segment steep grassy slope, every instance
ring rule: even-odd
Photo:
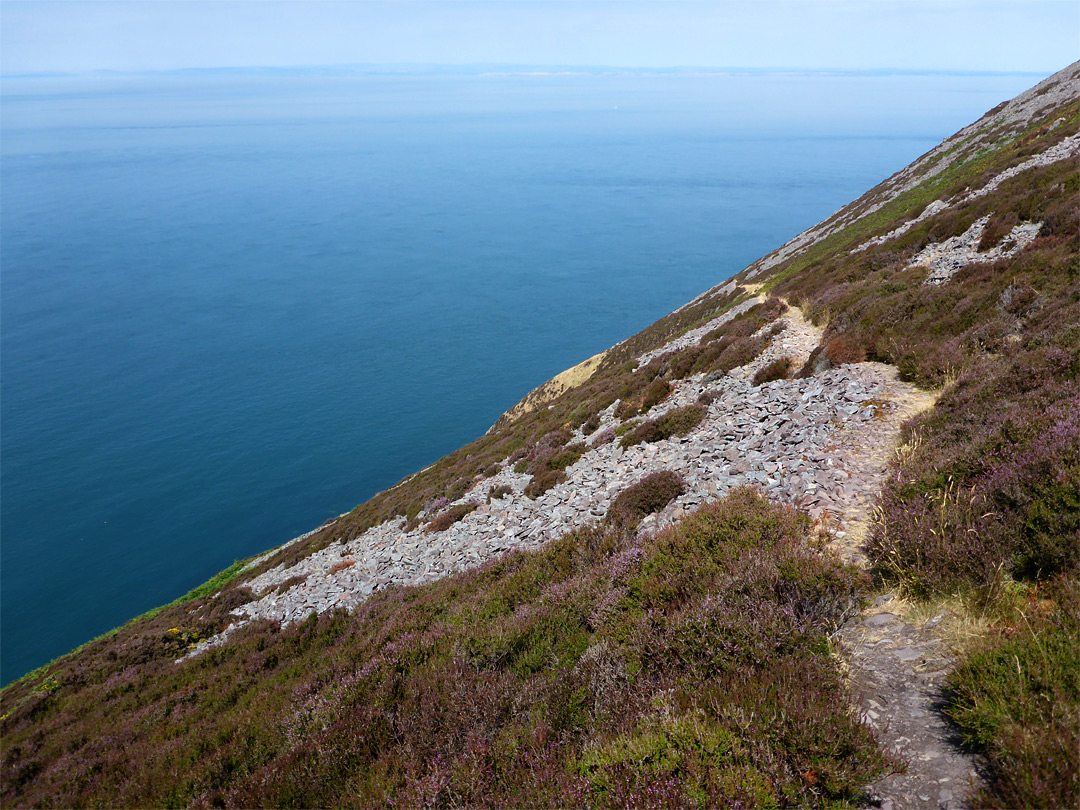
[[[700,341],[637,367],[635,359],[747,299],[750,281],[797,306],[826,330],[821,348],[804,372],[865,357],[894,364],[913,382],[943,390],[935,408],[908,426],[867,547],[876,578],[920,600],[956,595],[989,628],[954,673],[950,709],[973,744],[989,752],[996,777],[976,799],[987,806],[1080,804],[1076,656],[1080,520],[1080,181],[1074,145],[1080,117],[1080,68],[1074,65],[978,121],[816,228],[606,353],[590,377],[531,411],[499,421],[487,435],[251,567],[235,566],[209,588],[137,620],[14,683],[1,695],[3,805],[136,805],[287,806],[361,805],[835,806],[862,801],[861,787],[891,766],[868,728],[856,722],[828,638],[869,582],[829,553],[807,519],[743,489],[660,533],[637,536],[636,522],[674,497],[680,482],[654,479],[624,493],[602,523],[572,533],[537,552],[517,554],[424,587],[380,590],[353,613],[332,610],[285,628],[258,620],[198,657],[174,664],[194,643],[222,631],[255,577],[399,515],[418,526],[502,465],[523,463],[540,490],[564,470],[568,429],[590,423],[617,400],[625,418],[647,411],[680,377],[724,372],[747,363],[762,348],[753,335],[780,310],[777,302],[749,311]],[[622,439],[648,441],[644,420]],[[1035,237],[1013,253],[1027,222]]]

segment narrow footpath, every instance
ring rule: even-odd
[[[981,779],[978,759],[962,751],[951,724],[941,711],[944,680],[954,664],[954,653],[939,632],[948,613],[942,611],[918,626],[906,623],[896,611],[900,601],[892,594],[882,594],[859,615],[849,620],[835,636],[839,652],[847,667],[861,719],[875,730],[881,743],[907,766],[905,772],[890,775],[868,787],[875,805],[884,810],[951,810],[967,807],[965,799]],[[873,517],[874,501],[884,482],[888,464],[896,452],[903,422],[934,404],[934,397],[898,380],[895,367],[880,366],[889,379],[882,387],[879,420],[845,426],[836,437],[846,450],[844,461],[859,494],[843,513],[835,547],[844,559],[864,568],[868,563],[862,548]]]

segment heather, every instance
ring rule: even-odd
[[[1046,302],[1060,300],[1075,283],[1078,223],[1074,213],[1080,205],[1080,187],[1075,170],[1067,160],[1013,177],[989,195],[930,218],[892,242],[855,253],[839,252],[812,269],[779,283],[773,290],[800,304],[814,322],[825,326],[825,354],[832,363],[856,362],[867,357],[896,365],[907,378],[926,387],[941,386],[975,365],[981,356],[1000,352]],[[1025,200],[1023,219],[1044,222],[1039,238],[1016,258],[967,265],[949,283],[937,286],[922,284],[928,270],[907,263],[926,243],[962,232],[984,213],[1019,206],[1018,200]]]
[[[443,531],[462,519],[476,509],[478,505],[475,503],[466,503],[447,509],[432,519],[424,531],[430,533]]]
[[[1080,561],[1080,346],[1076,339],[1078,307],[1074,304],[1047,312],[1046,329],[995,358],[988,358],[964,375],[941,396],[935,409],[909,425],[907,442],[881,495],[881,519],[867,550],[883,575],[900,580],[915,593],[929,595],[972,589],[992,594],[1004,577],[1036,581],[1062,573],[1076,574]],[[1074,319],[1058,327],[1062,317]]]
[[[615,415],[620,419],[626,419],[649,411],[654,405],[658,404],[666,398],[672,389],[670,382],[661,378],[655,378],[639,394],[628,396],[622,400],[616,410]],[[676,373],[674,376],[679,377]]]
[[[607,517],[608,521],[631,529],[636,527],[645,516],[659,511],[671,501],[685,492],[685,485],[681,477],[671,471],[661,471],[648,475],[622,492],[615,500],[610,509]]]
[[[494,486],[489,489],[488,499],[489,501],[493,499],[498,500],[503,498],[512,494],[513,490],[508,486],[503,485],[501,486]]]
[[[966,741],[987,752],[995,777],[992,785],[973,796],[975,808],[1056,807],[1080,807],[1080,591],[1075,580],[1058,577],[1038,588],[1031,588],[1011,610],[1006,611],[987,639],[979,643],[950,676],[951,691],[946,710],[958,723]]]
[[[789,378],[793,363],[790,357],[782,357],[764,366],[755,373],[752,381],[754,385],[760,385],[777,380]]]
[[[648,797],[655,806],[831,806],[859,800],[862,786],[887,766],[869,730],[855,721],[827,637],[857,601],[858,575],[820,548],[808,518],[743,489],[661,532],[639,536],[617,519],[569,534],[537,553],[511,553],[488,565],[426,586],[378,592],[352,615],[337,610],[286,628],[259,622],[193,660],[174,663],[191,639],[215,628],[242,593],[196,600],[120,630],[112,645],[90,645],[81,657],[61,660],[37,681],[25,680],[3,692],[4,804],[260,806],[623,806],[630,797]],[[661,507],[679,485],[665,478],[628,492],[627,511],[646,512]]]
[[[944,393],[934,410],[913,422],[880,498],[880,517],[867,548],[880,576],[914,595],[930,599],[952,593],[962,597],[970,610],[990,622],[991,632],[964,655],[951,679],[954,691],[949,708],[968,743],[988,755],[993,779],[975,796],[975,806],[1004,808],[1023,806],[1070,807],[1080,803],[1077,754],[1080,749],[1077,651],[1080,647],[1077,625],[1080,560],[1080,353],[1076,296],[1048,307],[1029,334],[996,357],[982,359]],[[1016,593],[1027,593],[1030,599],[1017,601]]]
[[[1077,569],[1080,542],[1077,401],[1080,366],[1080,298],[1076,258],[1080,250],[1080,180],[1074,161],[1064,160],[1017,174],[980,198],[957,202],[888,241],[859,250],[836,250],[814,258],[795,275],[783,264],[766,283],[773,292],[799,304],[810,318],[824,327],[824,339],[798,376],[807,376],[831,365],[873,359],[895,364],[906,378],[925,386],[944,388],[935,408],[910,424],[880,501],[880,519],[867,549],[880,575],[904,584],[912,594],[927,596],[963,591],[992,596],[1004,578],[1039,580]],[[934,190],[942,200],[955,199],[1064,137],[1060,119],[1074,120],[1077,113],[1074,103],[1038,119],[1001,148],[974,156],[897,198],[890,206]],[[946,284],[924,284],[928,269],[909,262],[925,246],[959,234],[984,215],[992,215],[986,233],[1004,234],[1018,221],[1042,222],[1038,238],[1013,258],[965,265]],[[851,242],[863,237],[866,223],[841,232]],[[914,218],[926,205],[922,201],[907,215]],[[881,233],[894,225],[878,224]]]
[[[995,148],[983,148],[971,141],[951,147],[957,154],[950,165],[909,190],[889,199],[882,199],[883,190],[880,186],[870,190],[844,210],[845,215],[862,213],[854,222],[821,239],[804,251],[780,264],[769,273],[766,286],[771,289],[779,282],[818,275],[867,239],[888,233],[900,223],[915,219],[935,200],[949,201],[971,190],[985,187],[993,177],[1060,142],[1080,125],[1080,104],[1075,101],[1058,107],[1049,106],[1017,131],[1016,125],[992,123],[982,128],[982,137],[998,140]],[[918,225],[898,239],[937,241],[962,232],[965,228],[954,210],[947,211]],[[1022,191],[1008,199],[998,197],[997,211],[1006,212],[1013,208],[1030,215],[1033,201],[1024,199]],[[1074,218],[1067,207],[1054,205],[1054,222],[1064,225]],[[1041,168],[1018,175],[1024,183]],[[842,282],[854,281],[857,277],[841,275],[835,279]],[[1000,187],[982,200],[993,200],[1000,192]],[[869,248],[867,255],[879,254],[879,248]],[[991,119],[995,111],[989,111],[983,120]],[[823,224],[829,224],[838,219],[835,215]],[[971,217],[967,224],[971,224],[978,217]]]

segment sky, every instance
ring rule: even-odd
[[[553,0],[156,0],[0,0],[0,73],[7,76],[41,73],[74,73],[101,70],[130,72],[197,68],[428,64],[450,65],[489,64],[647,68],[670,67],[986,71],[1051,73],[1080,58],[1080,2],[1073,0]]]

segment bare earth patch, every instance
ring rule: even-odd
[[[606,350],[562,372],[555,377],[536,388],[518,403],[511,408],[500,418],[499,422],[511,422],[553,400],[567,390],[577,387],[587,381],[594,373],[606,355]]]

